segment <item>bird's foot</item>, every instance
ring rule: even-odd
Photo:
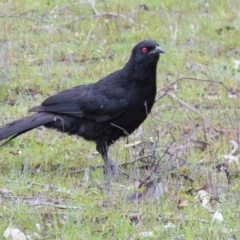
[[[110,160],[106,161],[108,162],[105,162],[104,170],[104,174],[105,174],[110,177],[112,177],[116,179],[119,177],[119,166],[116,164],[117,163]]]

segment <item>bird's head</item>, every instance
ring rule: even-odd
[[[155,64],[158,62],[160,54],[165,52],[164,51],[155,41],[150,40],[146,40],[139,43],[133,48],[131,58],[135,60],[134,61],[135,63],[139,63],[145,66],[150,66]]]

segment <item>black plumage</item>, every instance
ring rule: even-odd
[[[0,141],[11,137],[10,140],[22,134],[39,126],[43,125],[48,128],[53,128],[66,133],[72,134],[76,134],[87,140],[94,141],[98,152],[100,152],[105,162],[108,163],[108,157],[107,155],[108,147],[121,137],[131,134],[146,118],[153,106],[156,94],[156,69],[160,53],[165,53],[155,41],[148,40],[138,43],[133,49],[130,58],[123,68],[108,75],[95,83],[73,87],[48,98],[39,106],[34,107],[28,111],[36,113],[8,124],[0,128]]]

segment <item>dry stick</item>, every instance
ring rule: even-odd
[[[100,12],[96,9],[94,5],[95,5],[95,4],[94,0],[93,2],[90,2],[89,0],[85,1],[89,4],[93,12],[93,14],[97,17],[105,16],[117,18],[118,17],[120,17],[128,20],[128,21],[133,23],[134,22],[133,19],[125,15],[114,12]]]
[[[157,163],[156,166],[152,172],[152,173],[156,173],[157,170],[159,166],[160,161],[164,156],[168,154],[168,151],[172,145],[175,141],[174,139],[169,145],[166,150],[165,150],[163,155],[159,158]],[[144,180],[140,180],[139,179],[140,183],[138,187],[138,189],[142,187],[144,185],[145,185],[152,175],[152,174],[144,178]]]
[[[181,100],[174,94],[170,92],[166,92],[166,96],[167,95],[176,100],[178,101],[176,102],[178,102],[182,105],[191,110],[197,113],[201,116],[203,117],[203,115],[197,110],[189,104]]]
[[[125,15],[114,12],[102,12],[98,14],[97,17],[106,16],[118,18],[116,17],[120,17],[128,20],[129,22],[134,23],[133,19]]]
[[[170,153],[168,152],[171,147],[176,140],[174,139],[168,146],[166,150],[164,152],[163,156],[159,158],[155,168],[153,171],[154,174],[156,172],[160,162],[160,160],[166,155]]]
[[[204,115],[189,104],[181,100],[174,94],[170,92],[166,92],[165,94],[169,96],[178,102],[182,105],[191,110],[199,114],[201,117],[203,121],[204,129],[205,141],[208,141],[207,134],[207,129],[206,127]]]
[[[38,204],[33,205],[36,206],[46,206],[62,209],[76,209],[74,210],[81,209],[85,209],[82,207],[72,205],[68,206],[70,205],[60,204],[44,203],[40,203]]]
[[[35,22],[39,22],[39,21],[33,18],[27,17],[18,16],[8,15],[1,15],[0,18],[15,18],[19,19],[30,20]]]
[[[33,21],[35,22],[48,23],[48,21],[47,20],[43,20],[42,16],[41,19],[42,20],[35,19],[31,17],[26,16],[31,13],[33,14],[38,12],[37,10],[33,9],[31,10],[20,13],[16,15],[9,15],[11,14],[7,15],[8,14],[4,15],[0,15],[0,18],[17,18],[27,20]]]
[[[30,185],[35,185],[45,187],[56,188],[60,188],[56,186],[51,184],[44,184],[33,182],[28,182],[13,180],[7,180],[4,182],[9,183],[23,184]]]

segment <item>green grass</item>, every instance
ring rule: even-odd
[[[158,67],[158,98],[162,95],[167,88],[176,98],[167,95],[157,101],[151,114],[138,131],[127,139],[119,140],[110,150],[110,157],[120,164],[133,161],[143,154],[154,153],[155,157],[124,166],[122,170],[132,178],[142,180],[154,173],[150,170],[143,170],[142,165],[149,166],[151,162],[159,161],[158,173],[168,190],[159,203],[147,201],[136,204],[125,200],[126,196],[133,192],[137,182],[124,176],[112,183],[111,192],[107,193],[102,168],[87,172],[88,166],[103,165],[101,158],[95,151],[95,145],[75,136],[70,136],[41,128],[25,134],[0,148],[0,236],[10,226],[18,228],[33,239],[38,239],[36,233],[45,239],[144,239],[140,233],[152,231],[152,239],[238,239],[240,226],[239,221],[240,208],[239,203],[239,164],[228,164],[229,177],[228,190],[220,203],[212,199],[211,206],[214,211],[221,210],[224,219],[222,223],[212,222],[212,214],[196,200],[198,189],[203,187],[206,182],[217,178],[217,185],[222,185],[224,178],[222,173],[217,170],[216,165],[224,162],[224,155],[230,154],[232,147],[230,140],[239,141],[239,97],[233,98],[219,82],[234,92],[239,93],[240,68],[234,69],[234,61],[239,59],[240,6],[237,0],[201,1],[149,1],[147,11],[140,7],[143,1],[96,1],[95,8],[100,13],[113,12],[125,15],[126,17],[95,16],[89,4],[79,1],[60,0],[48,1],[20,1],[6,0],[0,4],[0,126],[27,115],[27,110],[40,103],[49,96],[72,86],[94,82],[111,72],[120,68],[128,59],[132,48],[136,43],[144,39],[155,39],[166,52],[161,58]],[[185,145],[193,140],[209,142],[208,148],[203,151],[193,148],[179,154],[178,148]],[[125,144],[137,141],[145,142],[135,148],[126,148]],[[183,79],[171,84],[182,76],[211,81]],[[164,152],[171,143],[171,157]],[[183,207],[178,206],[184,199],[188,203]],[[189,106],[195,107],[197,111],[193,111]],[[152,147],[150,137],[156,147]],[[188,104],[183,105],[180,100]]]

